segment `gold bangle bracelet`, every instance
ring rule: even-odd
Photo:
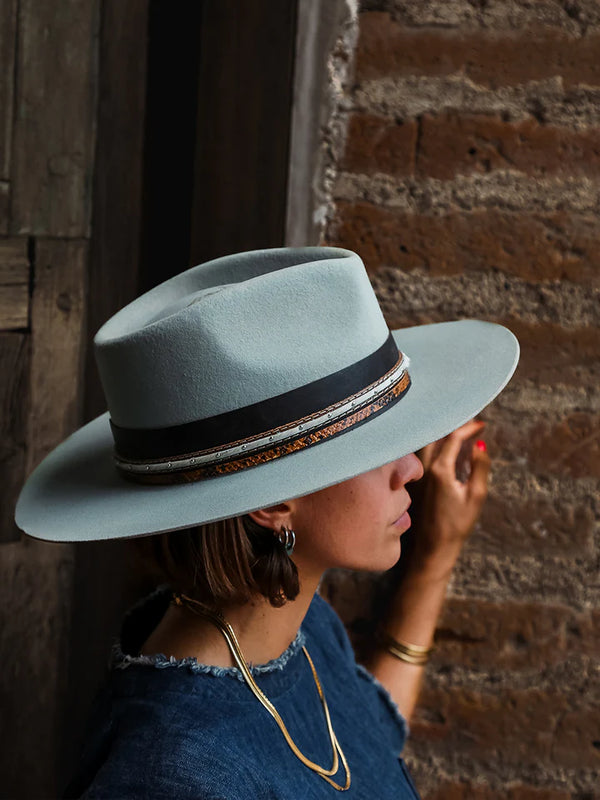
[[[385,633],[381,633],[379,637],[380,641],[388,652],[395,657],[407,663],[420,666],[426,664],[435,647],[431,646],[424,646],[411,644],[397,640]]]

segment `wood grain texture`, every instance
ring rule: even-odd
[[[10,182],[0,180],[0,235],[8,235],[9,212],[10,190]]]
[[[2,662],[2,713],[3,745],[0,749],[0,773],[2,777],[2,798],[52,798],[62,796],[63,785],[54,773],[61,736],[59,732],[63,705],[67,695],[65,662],[70,614],[69,604],[72,567],[72,545],[59,545],[23,537],[21,541],[2,544],[0,551],[0,658]]]
[[[16,38],[17,0],[3,0],[0,4],[0,180],[8,180],[10,172],[10,159],[13,117],[14,69]]]
[[[20,535],[13,521],[14,509],[18,493],[23,482],[26,456],[26,446],[28,395],[29,338],[26,333],[0,333],[0,535],[0,543],[18,539]]]
[[[96,166],[94,175],[92,231],[88,278],[86,393],[85,419],[90,418],[105,410],[106,406],[93,355],[92,338],[102,323],[138,293],[144,150],[149,0],[103,0],[100,30]],[[72,776],[77,762],[91,703],[105,674],[107,657],[114,639],[118,634],[123,611],[144,593],[134,584],[126,541],[88,542],[73,546],[75,558],[69,638],[69,660],[66,670],[70,697],[78,697],[78,703],[65,702],[62,712],[61,750],[58,754],[59,785],[64,785]],[[193,4],[178,4],[176,15],[170,4],[163,4],[166,12],[176,19],[180,34]],[[178,156],[173,150],[161,152],[166,168],[173,169],[172,158]],[[171,239],[175,238],[164,216],[159,225]],[[174,68],[168,55],[163,53],[163,70],[169,72]],[[163,38],[159,37],[158,48],[163,46]],[[115,591],[105,591],[109,584]],[[180,131],[180,117],[176,127]]]
[[[10,231],[16,234],[31,234],[74,238],[88,235],[90,215],[90,190],[93,165],[95,98],[93,87],[96,72],[97,0],[51,0],[41,3],[30,0],[21,0],[19,5],[16,97],[15,104],[14,143],[11,169],[12,195]]]
[[[46,454],[76,427],[80,419],[80,400],[82,391],[83,328],[84,322],[85,284],[88,244],[83,240],[64,240],[42,239],[37,241],[35,260],[35,277],[32,304],[31,407],[29,422],[28,474]]]
[[[194,173],[193,226],[191,241],[191,264],[233,252],[282,245],[284,241],[296,15],[296,1],[239,3],[234,0],[222,0],[218,3],[206,3],[204,9],[198,101],[196,163]]]
[[[146,88],[148,11],[149,0],[103,0],[100,36],[96,165],[93,192],[93,216],[88,278],[87,342],[85,419],[92,418],[106,408],[92,349],[92,338],[102,323],[137,294],[140,253]],[[66,702],[62,713],[63,731],[58,765],[63,785],[71,778],[80,755],[79,750],[93,698],[105,674],[107,655],[118,632],[124,610],[140,596],[139,588],[133,582],[126,541],[84,543],[73,547],[75,558],[69,638],[69,661],[66,671],[70,695],[78,698],[78,703]],[[176,14],[179,26],[190,11],[184,4],[179,4]],[[106,585],[114,587],[115,591],[106,593]]]
[[[91,244],[88,286],[92,301],[88,309],[85,416],[89,419],[104,411],[106,406],[93,354],[92,339],[99,327],[114,313],[137,295],[140,252],[146,87],[146,37],[139,34],[148,28],[148,0],[104,0],[102,8],[98,116],[98,142],[93,191],[93,232]]]
[[[27,248],[28,243],[26,238],[12,238],[10,239],[0,239],[0,330],[22,329],[28,327],[29,315],[29,289],[30,269]]]
[[[27,327],[28,321],[28,317],[29,297],[27,284],[15,285],[2,285],[0,282],[0,330],[19,330]]]

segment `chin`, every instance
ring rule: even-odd
[[[377,554],[371,553],[365,561],[358,562],[353,565],[344,565],[345,568],[361,571],[377,573],[378,572],[384,572],[395,566],[399,559],[401,554],[401,548],[399,540],[393,548],[389,548],[386,552],[382,552]]]

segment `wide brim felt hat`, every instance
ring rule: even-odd
[[[95,352],[109,410],[74,433],[44,459],[24,485],[16,509],[16,524],[28,535],[49,541],[68,542],[134,537],[181,529],[242,514],[323,489],[393,461],[443,437],[478,414],[506,385],[518,364],[519,346],[515,336],[502,325],[476,320],[460,320],[389,331],[359,255],[339,248],[311,247],[261,250],[224,257],[189,269],[138,298],[112,317],[95,336]]]

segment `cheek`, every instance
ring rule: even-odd
[[[325,532],[329,540],[341,541],[353,538],[360,532],[369,521],[370,514],[369,509],[351,489],[344,488],[346,490],[326,495],[318,500],[314,505],[311,516],[313,525]]]
[[[367,503],[358,499],[355,494],[349,494],[338,502],[327,504],[324,508],[316,509],[312,522],[313,529],[311,538],[316,538],[320,550],[329,552],[337,556],[345,556],[354,553],[368,552],[375,544],[379,533],[383,526],[382,503]]]
[[[341,565],[356,560],[359,569],[382,544],[382,535],[390,521],[389,495],[379,470],[302,498],[297,508],[294,521],[298,536],[298,549],[321,560]],[[304,547],[299,543],[303,539]]]

